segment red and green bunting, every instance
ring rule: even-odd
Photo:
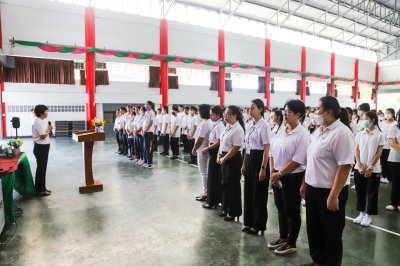
[[[274,68],[270,68],[262,66],[232,63],[220,61],[208,60],[175,56],[167,55],[132,52],[118,51],[95,48],[81,47],[75,47],[59,45],[54,45],[45,43],[16,40],[10,40],[13,44],[17,44],[27,46],[37,47],[42,50],[47,52],[68,53],[74,54],[95,53],[107,56],[113,56],[121,58],[127,58],[143,60],[148,60],[168,62],[175,62],[188,64],[203,65],[218,67],[223,67],[247,69],[258,69],[265,72],[286,74],[290,73],[299,74],[305,77],[324,79],[329,79],[336,81],[353,82],[355,79],[344,78],[340,77],[311,73],[284,69]],[[379,82],[378,85],[395,85],[400,84],[400,81],[395,81],[391,82]],[[375,82],[358,79],[358,82],[364,84],[375,85]]]

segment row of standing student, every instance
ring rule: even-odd
[[[307,230],[310,254],[315,265],[340,265],[343,251],[342,236],[345,224],[345,208],[347,200],[350,171],[355,162],[356,152],[356,141],[350,126],[349,115],[345,109],[341,109],[337,100],[333,97],[328,96],[320,99],[318,106],[313,119],[318,126],[311,138],[307,130],[298,123],[305,114],[305,106],[300,100],[292,100],[287,103],[284,110],[285,128],[274,137],[269,126],[262,118],[265,108],[261,100],[253,100],[249,109],[254,122],[245,130],[242,114],[237,106],[228,106],[224,112],[225,130],[222,121],[222,110],[218,107],[211,108],[211,118],[214,124],[208,134],[209,144],[202,149],[201,153],[209,153],[211,158],[208,164],[207,194],[205,208],[216,208],[219,202],[223,202],[221,215],[227,221],[232,221],[242,215],[240,180],[242,173],[245,177],[244,202],[244,232],[255,235],[266,229],[267,214],[268,186],[270,180],[274,190],[275,204],[278,210],[280,238],[267,245],[278,254],[285,255],[296,251],[296,243],[301,224],[300,211],[301,196],[306,199]],[[241,153],[242,145],[245,151],[243,160]],[[207,139],[207,134],[203,134],[202,140]],[[197,199],[204,199],[201,194]]]

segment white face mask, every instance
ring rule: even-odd
[[[393,118],[392,114],[389,113],[388,115],[386,112],[384,116],[386,120],[389,120]]]
[[[359,117],[362,117],[363,116],[365,112],[361,110],[358,110],[357,113]]]
[[[352,116],[352,120],[355,120],[357,117],[354,113]]]
[[[325,113],[322,115],[317,114],[315,113],[313,118],[316,124],[316,125],[320,126],[322,125],[324,121],[324,117]]]

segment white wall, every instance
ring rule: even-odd
[[[265,65],[265,53],[264,40],[259,38],[248,36],[244,37],[243,35],[227,32],[225,32],[225,61],[230,62],[236,63],[251,64],[263,66]]]
[[[339,55],[336,55],[335,64],[335,76],[349,78],[354,78],[354,74],[355,60],[354,58],[347,57]],[[360,61],[359,63],[359,68],[360,66]]]
[[[140,82],[110,82],[110,85],[105,86],[101,85],[96,87],[95,102],[98,103],[124,103],[129,102],[136,103],[140,102],[144,103],[149,100],[153,101],[157,104],[160,104],[162,99],[159,93],[159,88],[148,88],[148,83]]]
[[[377,63],[360,60],[359,61],[359,79],[371,81],[375,81],[375,72],[376,64]]]
[[[301,47],[275,41],[271,41],[271,67],[278,68],[282,68],[292,70],[301,70]]]
[[[306,52],[306,71],[309,72],[321,74],[326,75],[330,75],[331,65],[331,55],[328,53],[308,48]]]

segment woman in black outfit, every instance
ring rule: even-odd
[[[226,221],[234,221],[236,216],[239,221],[239,217],[242,215],[241,192],[241,184],[240,186],[242,157],[240,151],[244,141],[244,125],[242,113],[237,106],[229,106],[225,111],[224,116],[227,126],[225,130],[221,135],[220,140],[221,142],[217,158],[217,162],[221,165],[223,192],[222,206],[223,204],[223,212],[219,215]]]

